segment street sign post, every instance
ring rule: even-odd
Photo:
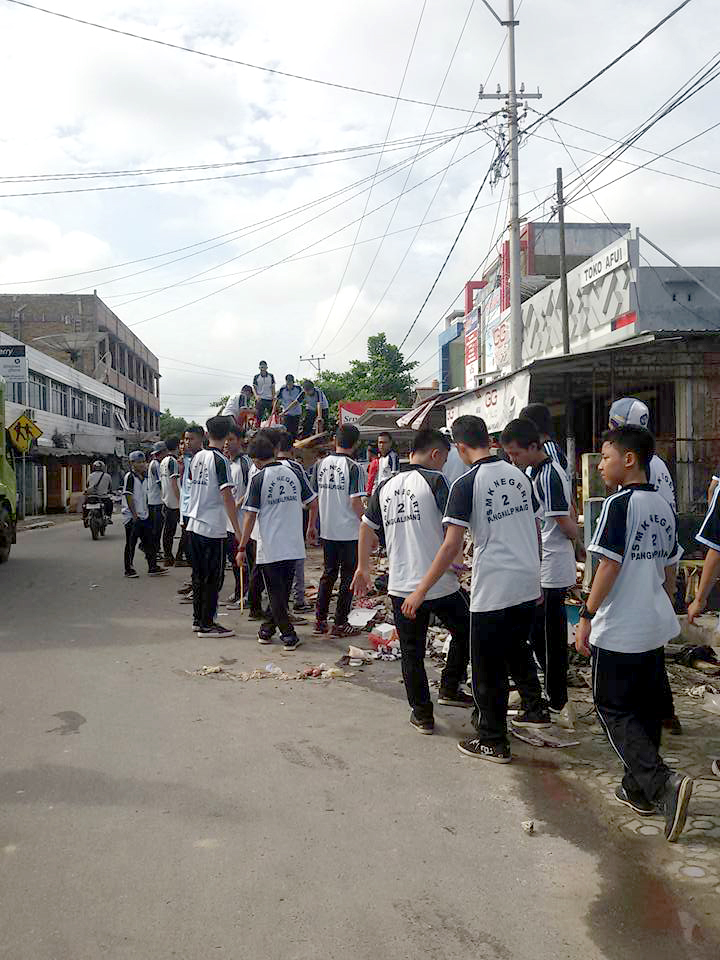
[[[33,440],[37,440],[41,436],[43,431],[28,417],[24,413],[13,422],[8,429],[9,436],[12,443],[16,450],[24,455],[28,453],[32,444]]]

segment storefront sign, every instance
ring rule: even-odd
[[[521,409],[527,405],[529,397],[530,372],[522,371],[513,376],[499,381],[460,398],[455,402],[446,406],[446,415],[448,426],[459,416],[474,415],[483,418],[490,433],[500,433],[510,420],[517,418]]]
[[[580,285],[584,287],[588,286],[604,276],[612,272],[629,261],[629,245],[626,238],[618,243],[606,248],[580,268]]]
[[[28,364],[25,345],[4,345],[0,344],[0,376],[4,377],[7,382],[26,382],[28,378]]]
[[[369,410],[374,409],[393,409],[397,407],[397,400],[373,400],[375,401],[339,402],[339,421],[341,425],[353,423],[357,423],[363,414]]]
[[[477,376],[479,372],[479,341],[478,337],[479,323],[479,309],[476,307],[467,315],[465,323],[465,383],[466,389],[472,389],[475,385]]]

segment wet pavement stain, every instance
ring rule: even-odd
[[[634,839],[606,824],[579,787],[564,780],[560,768],[531,763],[533,774],[520,780],[520,793],[528,804],[546,823],[543,832],[564,838],[598,859],[598,872],[602,885],[601,892],[591,906],[586,919],[589,935],[608,960],[678,960],[716,960],[720,954],[720,937],[694,913],[682,891],[677,892],[663,879],[653,873],[659,866],[646,859],[639,839]]]
[[[62,711],[53,715],[53,716],[61,721],[61,725],[45,731],[47,733],[56,733],[62,736],[79,733],[79,728],[87,722],[86,718],[80,714],[74,711]]]

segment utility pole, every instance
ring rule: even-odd
[[[319,356],[300,357],[300,362],[309,362],[313,366],[316,371],[316,374],[319,378],[321,371],[321,363],[326,357],[324,354]]]
[[[520,243],[519,188],[519,159],[518,103],[516,83],[515,27],[520,24],[515,18],[515,0],[507,0],[507,20],[502,20],[487,0],[482,1],[499,23],[508,29],[508,91],[502,94],[499,88],[496,94],[486,94],[481,86],[479,99],[506,99],[510,188],[509,211],[510,291],[510,323],[511,369],[516,372],[522,365],[521,260]],[[534,94],[526,94],[523,85],[520,92],[523,99],[540,99],[542,95],[538,92]]]
[[[570,351],[569,322],[569,310],[567,276],[566,245],[564,207],[563,182],[563,173],[562,168],[557,168],[557,209],[559,225],[560,273],[562,328],[562,347],[564,355],[568,355]],[[575,456],[576,448],[575,439],[572,376],[569,372],[565,377],[565,419],[566,453],[568,461],[568,469],[571,480],[575,477]]]

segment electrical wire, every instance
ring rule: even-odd
[[[378,161],[372,183],[366,197],[362,215],[358,223],[354,238],[349,250],[346,260],[331,303],[321,327],[310,349],[311,353],[326,328],[335,307],[351,262],[364,221],[382,159],[382,151],[378,159]],[[427,0],[423,0],[423,2],[408,53],[400,82],[397,96],[394,102],[385,137],[387,143],[396,114],[400,96],[402,92],[414,51],[424,16]],[[422,144],[422,138],[418,150]],[[405,186],[408,178],[406,177]]]
[[[279,76],[336,89],[387,99],[397,99],[391,94],[372,90],[356,86],[311,77],[264,66],[233,58],[215,54],[117,28],[62,13],[20,0],[5,0],[5,2],[37,12],[42,13],[113,34],[138,40],[182,52]],[[399,102],[424,106],[433,106],[425,101],[411,98],[402,97]],[[459,112],[468,112],[463,108],[447,105],[439,105],[439,108]]]
[[[325,347],[326,351],[336,339],[349,320],[368,281],[383,247],[388,232],[397,213],[402,198],[401,194],[392,210],[386,226],[385,233],[381,239],[344,319]],[[459,148],[458,140],[441,177],[436,184],[435,189],[418,228],[378,304],[350,342],[355,340],[361,331],[366,328],[403,265],[436,198]],[[471,0],[434,103],[438,103],[453,65],[476,1]],[[434,106],[428,117],[425,129],[427,133],[435,113]],[[407,172],[404,186],[408,182],[414,168],[414,161]],[[467,124],[469,130],[473,117],[472,113]],[[418,145],[416,157],[420,149]]]

